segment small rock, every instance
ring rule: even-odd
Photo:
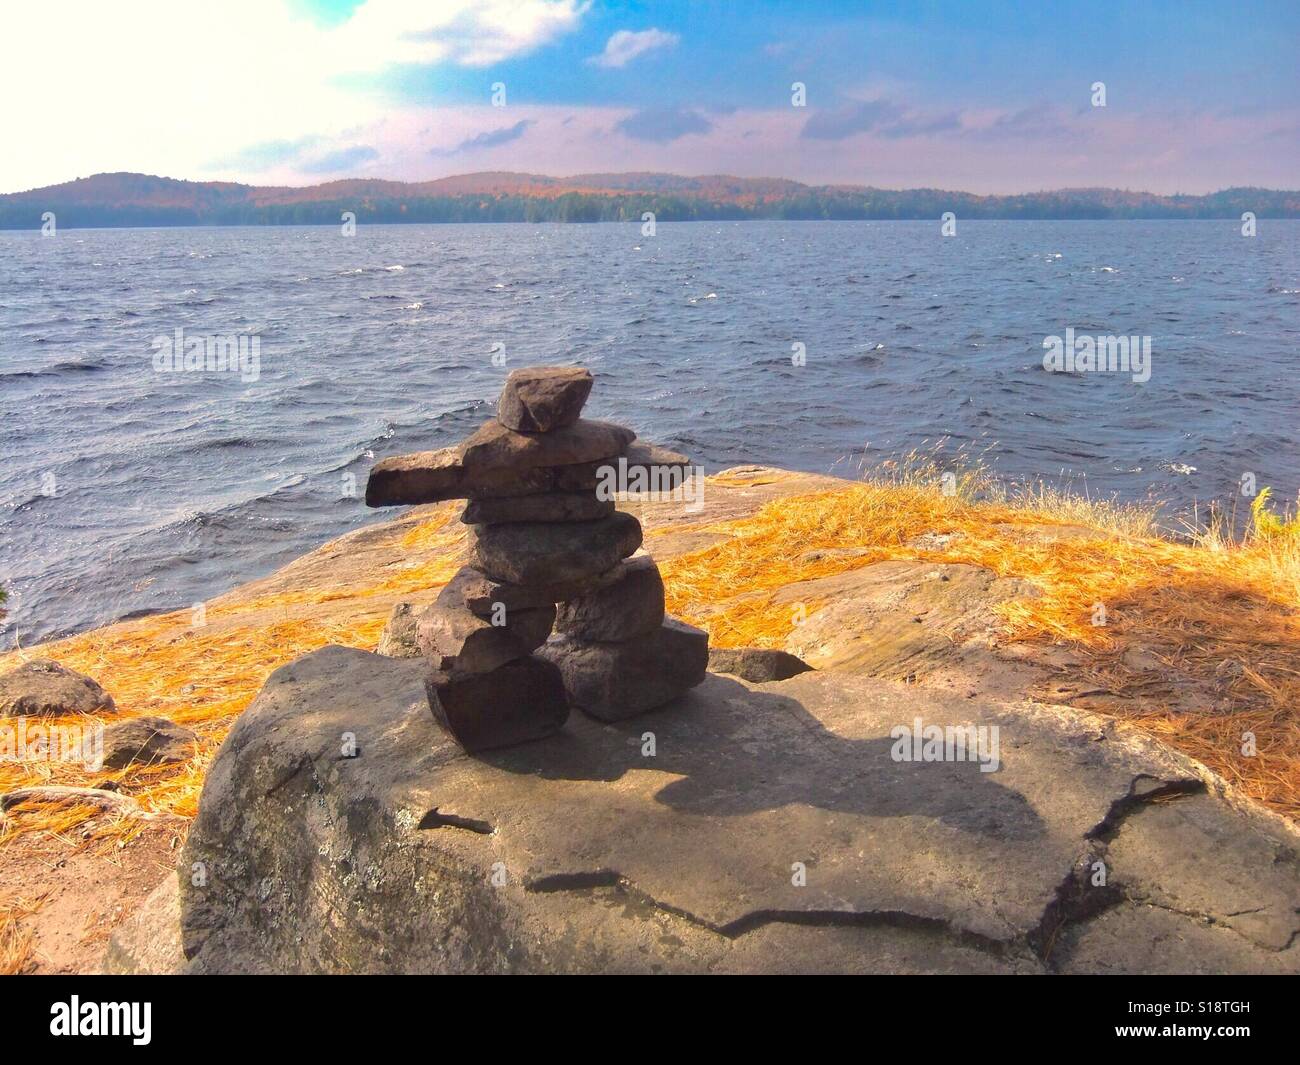
[[[813,668],[798,657],[785,651],[759,648],[715,648],[710,648],[708,666],[710,672],[731,674],[753,683],[764,683],[788,679]]]
[[[941,551],[949,547],[953,540],[960,537],[958,533],[927,532],[919,535],[907,541],[907,546],[922,551]]]
[[[434,717],[468,753],[519,744],[545,737],[559,730],[567,719],[569,708],[559,670],[551,663],[531,655],[511,661],[489,672],[472,674],[436,672],[426,680],[426,690]]]
[[[28,661],[0,677],[0,717],[32,715],[53,716],[76,713],[87,714],[110,714],[116,711],[115,702],[96,681],[49,659],[37,658]]]
[[[548,432],[571,425],[576,422],[592,388],[593,380],[590,372],[582,368],[545,366],[515,370],[508,377],[499,402],[497,418],[506,427],[519,432]]]
[[[511,470],[521,471],[537,467],[556,467],[613,459],[623,454],[636,435],[632,430],[612,423],[582,419],[567,427],[544,433],[520,433],[509,429],[497,420],[489,420],[459,446],[459,451],[463,468],[471,476],[477,471]]]
[[[429,657],[435,669],[465,672],[489,672],[510,661],[525,656],[545,641],[555,620],[555,607],[549,604],[545,607],[511,611],[503,609],[500,613],[503,625],[477,616],[445,595],[421,613],[417,623],[417,643],[420,651]]]
[[[154,764],[188,761],[194,754],[197,734],[162,717],[141,717],[126,720],[107,727],[104,731],[104,752],[103,767],[111,769],[122,769],[134,764]]]
[[[607,518],[592,522],[474,525],[475,537],[471,559],[473,566],[497,581],[520,585],[550,586],[586,581],[608,571],[639,548],[643,537],[640,523],[630,514],[617,512]]]
[[[407,658],[418,657],[421,653],[416,640],[416,617],[411,603],[403,602],[395,605],[381,634],[376,650],[378,654],[396,658]]]
[[[649,555],[641,555],[624,561],[617,567],[621,575],[617,581],[591,594],[560,603],[556,618],[556,629],[560,634],[587,641],[622,642],[652,631],[663,623],[665,606],[664,585],[656,563]]]
[[[865,547],[842,547],[840,548],[823,548],[806,551],[799,555],[798,561],[803,564],[807,564],[834,559],[847,559],[867,556],[872,553],[874,549]]]
[[[584,642],[567,636],[553,636],[537,653],[559,667],[570,701],[592,716],[605,721],[621,720],[668,703],[705,679],[708,662],[708,633],[668,616],[659,630],[623,643]]]
[[[594,493],[575,492],[571,493],[557,492],[498,498],[472,500],[462,513],[461,521],[466,524],[570,522],[599,520],[612,514],[616,510],[614,500],[599,500]]]
[[[1150,650],[1139,646],[1130,646],[1124,650],[1121,656],[1121,662],[1128,669],[1135,672],[1167,671],[1169,666]],[[1236,665],[1240,676],[1241,665],[1238,661]],[[1222,662],[1220,668],[1215,670],[1222,675]]]

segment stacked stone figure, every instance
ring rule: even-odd
[[[591,374],[580,368],[539,367],[515,371],[508,377],[496,416],[457,447],[382,460],[371,471],[365,499],[370,506],[414,504],[456,498],[469,499],[461,520],[472,527],[471,557],[417,621],[417,643],[434,667],[426,685],[433,714],[467,751],[501,747],[547,736],[563,726],[571,704],[604,721],[620,720],[667,703],[704,679],[708,657],[707,633],[665,616],[663,582],[653,558],[639,552],[643,532],[637,519],[614,508],[614,474],[650,467],[684,476],[690,460],[655,446],[635,443],[635,433],[618,425],[579,418],[592,386]]]

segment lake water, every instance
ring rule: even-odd
[[[941,238],[938,222],[662,224],[651,238],[637,225],[372,226],[345,238],[337,228],[218,228],[0,233],[0,582],[12,595],[3,640],[29,642],[140,612],[200,602],[379,515],[346,493],[350,475],[361,488],[375,457],[454,443],[487,417],[508,369],[537,363],[583,363],[597,376],[588,410],[690,454],[709,471],[749,461],[840,472],[943,439],[980,451],[1009,479],[1069,480],[1095,494],[1167,500],[1174,511],[1235,494],[1245,473],[1292,501],[1300,484],[1296,363],[1300,342],[1300,222],[1263,220],[1251,239],[1233,222],[959,222],[956,236]],[[1136,384],[1131,373],[1046,373],[1043,339],[1075,333],[1151,337],[1150,380]],[[186,336],[256,336],[257,378],[235,372],[158,372],[154,338]],[[791,365],[801,344],[807,365]]]

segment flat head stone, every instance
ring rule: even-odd
[[[69,714],[110,714],[116,711],[114,701],[95,680],[49,659],[35,658],[0,676],[0,718],[12,716],[55,716]]]
[[[629,640],[657,629],[664,621],[665,602],[664,585],[657,565],[649,555],[639,555],[619,563],[620,579],[590,594],[560,603],[557,613],[556,629],[560,634],[587,641],[619,642]]]
[[[597,520],[608,516],[616,510],[614,499],[604,500],[598,499],[594,492],[549,492],[520,496],[472,500],[462,513],[461,521],[466,524],[497,524],[517,522],[568,522]]]
[[[471,564],[495,580],[513,584],[548,587],[585,582],[606,573],[641,546],[642,534],[640,523],[630,514],[617,512],[599,521],[560,523],[522,523],[473,526],[474,540],[471,552]]]
[[[541,366],[514,370],[508,377],[499,401],[497,418],[507,428],[522,432],[548,432],[571,425],[577,420],[593,385],[592,375],[585,369],[576,367]]]
[[[498,611],[503,624],[494,624],[492,620],[476,616],[463,606],[441,597],[420,614],[417,624],[417,645],[436,669],[469,673],[489,672],[508,662],[525,656],[545,641],[553,625],[556,609],[551,605],[530,609]]]
[[[571,703],[602,721],[618,721],[669,703],[705,679],[708,661],[708,633],[668,616],[657,630],[625,642],[588,642],[561,635],[553,636],[537,653],[558,666]]]
[[[585,420],[545,433],[521,433],[510,429],[493,418],[486,422],[459,446],[460,459],[467,475],[473,476],[477,472],[504,470],[518,471],[538,467],[564,466],[616,458],[624,453],[636,436],[632,430],[609,422]]]
[[[543,738],[559,730],[567,719],[569,708],[559,671],[551,663],[529,656],[511,661],[490,672],[471,674],[436,672],[426,680],[426,691],[433,716],[466,752],[473,752],[515,745]]]

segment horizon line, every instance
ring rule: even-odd
[[[283,189],[300,191],[350,183],[374,182],[411,187],[488,176],[507,178],[530,178],[562,183],[594,178],[672,178],[685,181],[720,180],[755,183],[782,183],[814,190],[866,190],[896,193],[933,192],[983,199],[1063,193],[1113,192],[1167,199],[1180,198],[1204,198],[1227,192],[1245,190],[1300,195],[1300,188],[1276,188],[1258,185],[1225,185],[1205,193],[1174,192],[1166,193],[1137,188],[1108,185],[1070,185],[1005,192],[976,193],[957,188],[932,185],[906,185],[894,186],[840,182],[818,183],[774,175],[747,176],[719,171],[691,174],[654,170],[607,170],[560,174],[528,170],[486,170],[467,171],[440,177],[411,180],[378,176],[347,176],[306,184],[259,184],[248,181],[188,178],[130,170],[97,171],[51,184],[0,192],[0,198],[30,194],[105,177],[143,178],[192,185],[220,186],[250,189]],[[617,189],[592,186],[588,192],[650,192],[655,190],[632,187]]]

